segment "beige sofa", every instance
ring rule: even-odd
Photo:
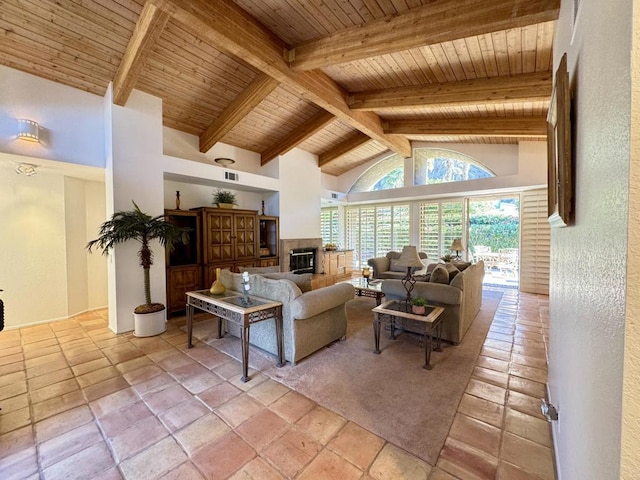
[[[272,278],[256,274],[249,276],[250,294],[281,302],[283,306],[284,357],[293,365],[298,361],[334,341],[345,337],[347,324],[345,303],[354,298],[355,288],[346,282],[318,289],[303,292],[296,282],[306,290],[308,282],[304,275],[284,274],[271,273]],[[250,343],[277,356],[277,347],[274,321],[264,321],[251,326],[249,336]],[[242,275],[228,270],[221,270],[221,281],[227,289],[242,291]],[[240,328],[227,322],[228,333],[240,337]]]
[[[397,264],[397,260],[400,258],[401,252],[391,251],[382,257],[371,258],[366,262],[373,268],[373,279],[383,279],[387,278],[392,279],[400,279],[404,278],[407,272],[407,267],[402,267]],[[420,258],[427,263],[427,254],[423,252],[417,252]],[[422,272],[416,272],[418,275]]]
[[[482,304],[482,284],[484,276],[484,263],[481,261],[468,267],[454,275],[449,274],[452,278],[446,283],[439,283],[435,281],[417,281],[412,292],[412,297],[422,296],[427,299],[428,304],[444,306],[442,338],[456,344],[460,343],[476,316]],[[382,283],[382,291],[385,295],[385,301],[395,299],[402,300],[406,298],[406,291],[399,279],[385,279]],[[421,333],[424,331],[423,326],[409,322],[405,324],[405,330]],[[432,280],[437,275],[431,272]]]

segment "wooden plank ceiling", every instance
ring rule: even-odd
[[[163,99],[164,125],[199,136],[202,152],[219,141],[261,153],[263,164],[297,146],[318,155],[322,171],[337,176],[387,151],[410,156],[412,141],[483,143],[515,143],[525,139],[545,139],[545,119],[552,87],[552,41],[560,0],[232,0],[2,0],[0,12],[0,64],[103,96],[110,82],[114,84],[114,102],[123,106],[134,88]]]

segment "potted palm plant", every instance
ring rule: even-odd
[[[156,335],[163,332],[166,328],[165,305],[151,302],[150,277],[150,268],[153,263],[153,253],[148,244],[153,240],[158,240],[163,247],[171,249],[175,243],[188,243],[188,228],[179,227],[168,221],[161,215],[153,217],[141,211],[137,204],[133,201],[134,209],[129,211],[119,211],[114,213],[111,218],[100,226],[98,238],[91,241],[85,246],[90,253],[94,247],[102,250],[105,255],[118,244],[131,240],[136,240],[141,244],[138,253],[139,262],[143,270],[145,303],[138,306],[134,309],[134,335],[142,337]]]
[[[219,189],[213,194],[214,198],[213,203],[216,204],[220,208],[233,208],[237,204],[236,199],[236,194],[230,191],[229,191]]]

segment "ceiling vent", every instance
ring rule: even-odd
[[[225,178],[226,180],[239,181],[239,176],[237,173],[225,171]]]

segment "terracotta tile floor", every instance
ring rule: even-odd
[[[258,372],[249,372],[253,379],[245,384],[239,381],[241,365],[207,344],[192,350],[185,349],[184,318],[172,320],[163,336],[139,339],[129,334],[115,336],[107,327],[104,310],[82,314],[69,320],[0,332],[0,479],[76,478],[81,479],[269,479],[404,479],[445,480],[450,479],[555,480],[550,427],[540,414],[540,398],[545,395],[548,298],[506,289],[437,464],[432,466]]]

